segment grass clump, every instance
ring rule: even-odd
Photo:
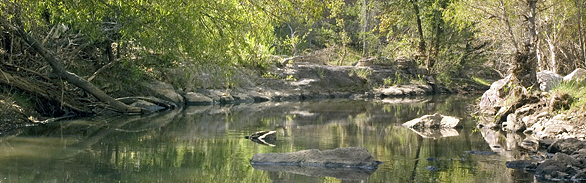
[[[576,111],[580,110],[582,111],[586,110],[586,84],[585,82],[573,81],[563,81],[551,90],[551,95],[552,97],[559,96],[569,96],[568,100],[570,101],[569,106],[568,112]],[[568,97],[564,97],[562,98],[566,98]]]
[[[356,76],[361,78],[364,79],[368,79],[368,75],[369,77],[372,73],[372,70],[360,68],[355,68],[351,70],[350,69],[349,76],[357,75]]]

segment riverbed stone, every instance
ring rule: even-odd
[[[551,153],[555,153],[559,152],[567,154],[571,154],[581,149],[585,149],[586,147],[586,142],[579,140],[575,138],[570,138],[566,139],[559,139],[554,141],[548,148],[547,152]]]
[[[514,114],[509,114],[507,117],[507,121],[502,124],[503,128],[507,131],[512,132],[520,132],[526,129],[525,123],[524,123],[520,120],[518,120],[517,115],[518,114],[512,113]]]
[[[209,90],[209,97],[215,102],[224,103],[233,103],[234,101],[234,99],[229,92],[225,91],[217,90]]]
[[[375,160],[373,156],[365,148],[355,147],[348,147],[344,148],[338,148],[330,150],[325,150],[321,151],[316,149],[304,150],[296,152],[286,153],[261,153],[253,155],[250,161],[251,165],[265,165],[270,164],[275,165],[298,166],[310,166],[338,168],[343,168],[376,169],[381,162]]]
[[[516,160],[514,161],[508,161],[506,162],[506,166],[507,168],[516,169],[520,169],[531,170],[536,168],[538,163],[533,160]]]
[[[202,94],[193,92],[189,92],[184,95],[186,103],[186,104],[191,105],[208,105],[213,104],[214,101],[210,98]]]
[[[182,95],[178,94],[175,90],[171,84],[159,81],[155,81],[148,84],[147,85],[148,88],[154,92],[157,96],[154,97],[159,97],[170,100],[171,101],[175,103],[175,104],[182,105],[185,103]]]
[[[231,95],[233,96],[235,102],[242,103],[250,103],[255,102],[255,101],[254,97],[246,93],[235,93]]]
[[[425,115],[419,118],[414,119],[407,122],[403,123],[403,126],[410,128],[418,129],[421,128],[431,128],[435,129],[448,128],[455,128],[461,126],[460,123],[460,119],[453,117],[449,116],[445,116],[438,113],[436,113],[432,115]]]

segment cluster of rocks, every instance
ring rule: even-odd
[[[546,151],[545,155],[540,155],[534,156],[529,160],[523,160],[509,161],[505,164],[508,168],[517,169],[521,169],[534,172],[538,181],[572,182],[586,182],[586,142],[573,138],[567,138],[569,139],[547,140],[540,140],[539,143],[540,148]]]
[[[586,76],[586,70],[582,69],[578,69],[564,77],[562,77],[552,72],[544,71],[537,73],[537,77],[540,83],[540,88],[542,92],[535,94],[528,91],[526,89],[515,84],[515,80],[510,75],[493,83],[490,89],[485,92],[482,97],[479,106],[482,120],[478,123],[480,127],[485,127],[499,129],[510,132],[524,132],[525,134],[534,136],[540,139],[577,138],[583,139],[586,137],[583,127],[571,123],[571,119],[575,119],[581,114],[561,114],[555,115],[551,112],[560,109],[568,109],[572,102],[572,98],[566,94],[554,94],[549,92],[553,86],[557,85],[562,81],[568,81],[573,80],[582,81]]]
[[[227,90],[209,89],[197,89],[187,92],[176,89],[170,84],[158,81],[152,82],[143,87],[151,91],[144,92],[157,98],[175,103],[175,105],[163,105],[154,99],[140,98],[135,97],[120,99],[125,103],[145,108],[154,111],[188,105],[206,105],[248,103],[270,101],[296,101],[316,99],[341,98],[379,98],[377,99],[400,97],[421,96],[439,93],[448,93],[453,92],[436,83],[433,78],[421,75],[422,84],[406,85],[398,85],[381,88],[372,89],[372,86],[382,86],[386,79],[391,78],[408,76],[418,72],[411,67],[408,67],[398,64],[403,67],[393,66],[383,66],[372,64],[374,58],[370,58],[362,61],[360,66],[334,66],[297,63],[294,67],[276,68],[271,73],[279,77],[292,79],[280,79],[260,78],[254,83],[241,87]],[[367,76],[359,76],[358,72],[365,72]],[[367,66],[363,63],[371,64]]]
[[[522,169],[534,172],[538,181],[581,182],[586,182],[586,142],[582,141],[586,138],[584,123],[578,120],[584,119],[584,115],[575,113],[556,114],[552,111],[569,108],[574,99],[567,94],[562,94],[558,92],[551,92],[551,90],[563,81],[585,82],[586,70],[582,69],[577,69],[564,77],[549,71],[542,71],[537,73],[540,92],[530,92],[520,86],[516,80],[510,75],[493,83],[490,89],[483,94],[479,105],[480,113],[479,127],[503,130],[511,134],[522,133],[525,139],[519,139],[521,148],[528,150],[534,154],[530,160],[524,160],[510,161],[506,163],[507,167],[515,169]]]

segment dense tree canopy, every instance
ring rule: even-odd
[[[90,69],[80,69],[79,74],[91,80],[104,69],[117,65],[127,68],[133,72],[148,72],[153,69],[182,67],[188,70],[203,70],[217,72],[214,76],[227,77],[226,83],[218,85],[207,85],[195,82],[185,84],[184,88],[231,86],[230,76],[235,67],[243,66],[263,69],[270,66],[274,54],[281,58],[309,54],[319,50],[329,50],[332,54],[330,64],[350,64],[364,56],[380,56],[393,60],[400,57],[412,58],[432,73],[437,73],[448,82],[450,78],[461,76],[464,68],[483,64],[503,73],[515,64],[514,54],[524,52],[535,55],[535,70],[551,70],[564,73],[583,66],[586,47],[584,32],[584,12],[585,2],[578,0],[516,0],[512,1],[496,0],[483,1],[473,0],[405,0],[393,1],[371,0],[228,0],[220,1],[186,0],[177,1],[147,0],[142,1],[110,0],[85,1],[69,0],[2,0],[0,15],[6,24],[17,24],[17,20],[21,21],[25,30],[57,55],[69,69],[75,69],[75,64],[81,60],[90,61],[97,67]],[[9,43],[14,35],[2,26],[2,51],[4,55],[13,49]],[[186,80],[195,80],[197,72],[186,72]],[[68,44],[57,40],[68,40]],[[209,69],[217,66],[221,69]]]

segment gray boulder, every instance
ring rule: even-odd
[[[526,128],[526,126],[524,122],[518,118],[517,114],[513,113],[514,114],[509,114],[507,117],[507,121],[502,124],[502,126],[505,131],[514,132],[521,132],[525,130]]]
[[[374,90],[378,93],[380,93],[382,97],[387,97],[408,96],[420,96],[427,95],[433,93],[433,89],[431,86],[427,85],[404,85],[400,86],[391,86],[387,88],[376,90]]]
[[[438,113],[436,113],[432,115],[425,115],[419,118],[414,119],[407,122],[403,123],[403,126],[416,129],[423,128],[431,128],[435,129],[446,128],[453,128],[460,127],[460,120],[457,118],[449,116],[445,116]]]
[[[547,152],[550,153],[555,153],[559,152],[567,154],[571,154],[581,149],[586,149],[586,142],[579,140],[575,138],[569,138],[567,139],[559,139],[553,142],[548,148]]]
[[[508,74],[508,76],[493,83],[492,84],[489,90],[486,91],[482,96],[481,101],[479,104],[480,111],[484,113],[490,114],[494,114],[496,113],[498,108],[500,108],[501,103],[504,99],[506,91],[505,93],[503,89],[507,85],[512,82],[511,81],[512,76]]]
[[[562,80],[562,77],[558,74],[555,73],[551,71],[546,71],[548,70],[544,71],[541,71],[537,73],[537,78],[538,82],[540,85],[540,89],[543,91],[549,91],[554,87],[558,85]]]
[[[191,105],[209,105],[214,103],[214,101],[210,98],[202,94],[193,92],[189,92],[184,95],[186,104]]]
[[[367,57],[360,59],[355,66],[356,67],[368,67],[372,65],[373,65],[374,61],[376,61],[377,57]]]
[[[373,156],[365,148],[353,147],[347,147],[345,148],[339,148],[331,150],[325,150],[321,151],[315,149],[305,150],[289,153],[264,153],[256,154],[251,158],[250,162],[252,166],[267,165],[296,166],[313,167],[343,168],[376,169],[381,162],[375,160]]]
[[[234,101],[234,99],[230,93],[228,92],[217,90],[209,90],[209,96],[214,102],[227,103],[233,103]]]
[[[176,92],[171,84],[166,83],[158,81],[157,81],[147,84],[147,87],[159,96],[156,96],[164,99],[167,99],[175,103],[180,105],[184,104],[184,100],[182,96]]]
[[[583,81],[586,76],[586,69],[578,68],[571,73],[563,77],[563,80],[566,81],[574,80],[579,81]]]

